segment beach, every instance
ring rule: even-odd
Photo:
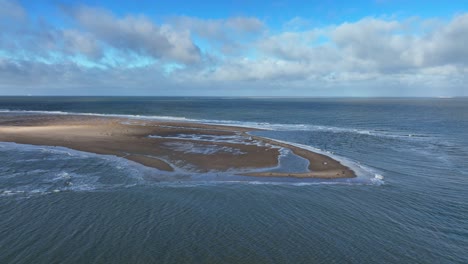
[[[145,120],[87,115],[78,115],[31,114],[27,115],[1,115],[0,120],[0,141],[45,146],[59,146],[81,151],[121,157],[162,171],[170,172],[180,168],[198,173],[211,172],[223,172],[230,171],[237,175],[256,177],[320,178],[327,179],[356,177],[355,172],[331,157],[292,145],[284,142],[249,134],[251,128],[188,122]],[[278,167],[281,150],[287,149],[295,155],[308,161],[307,171],[271,171],[267,169]]]

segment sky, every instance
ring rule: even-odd
[[[0,95],[80,95],[227,96],[338,96],[342,97],[409,96],[429,97],[446,96],[468,96],[468,0],[438,1],[369,0],[343,1],[333,0],[311,1],[249,1],[245,0],[227,1],[80,1],[58,0],[43,1],[15,0],[0,0]]]

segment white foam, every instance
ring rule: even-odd
[[[214,178],[210,182],[214,182],[234,183],[238,182],[256,184],[256,182],[260,184],[289,184],[301,186],[304,185],[327,184],[364,184],[368,183],[378,185],[383,184],[383,176],[374,173],[372,169],[366,167],[351,160],[336,156],[331,153],[310,146],[278,140],[270,138],[272,140],[280,142],[316,152],[329,156],[339,161],[344,165],[349,167],[358,174],[358,179],[348,179],[333,181],[322,180],[309,182],[294,179],[285,181],[281,179],[276,180],[270,179],[265,181],[254,181],[250,178],[238,181],[232,178],[238,179],[244,177],[233,174],[242,172],[242,170],[223,172],[215,172],[210,177]],[[1,143],[2,150],[9,147],[22,147],[22,149],[39,150],[45,152],[76,157],[84,157],[95,156],[104,159],[110,160],[118,166],[128,168],[129,164],[135,165],[136,171],[148,170],[152,174],[158,176],[157,180],[168,182],[172,182],[177,181],[176,175],[187,176],[188,181],[192,181],[197,182],[204,178],[206,179],[207,173],[195,173],[173,166],[176,172],[162,172],[155,169],[151,169],[124,159],[113,156],[101,155],[73,150],[62,147],[35,146],[12,143]],[[221,147],[217,145],[212,145],[200,144],[204,146],[198,150],[196,145],[180,145],[186,142],[177,142],[178,146],[174,145],[168,146],[177,148],[181,151],[188,151],[193,152],[201,151],[202,154],[213,153],[221,151],[242,154],[239,149],[222,149],[227,147]],[[65,188],[56,190],[88,191],[103,188],[93,178],[89,181],[79,182]],[[75,177],[68,172],[63,172],[54,176],[59,180],[69,179]],[[240,140],[234,136],[230,137],[222,136],[211,138],[206,138],[206,140]],[[30,193],[49,193],[52,191],[40,189],[32,189]],[[128,175],[143,180],[142,173],[135,173],[135,175]],[[21,189],[1,194],[4,196],[11,195],[10,192],[20,193]],[[200,137],[200,135],[190,134],[186,138],[195,138]],[[285,151],[280,151],[281,156],[287,155]],[[188,182],[184,178],[183,182]],[[143,183],[148,184],[148,180]],[[131,184],[127,186],[132,186],[136,184]]]
[[[375,170],[354,161],[350,159],[342,157],[328,151],[317,148],[310,146],[297,143],[284,141],[272,138],[264,137],[265,138],[282,143],[287,144],[307,150],[328,156],[338,161],[343,165],[348,167],[354,171],[357,177],[356,179],[361,180],[365,179],[369,180],[374,183],[375,182],[380,181],[380,183],[383,183],[383,176],[375,172]]]
[[[188,140],[199,141],[208,142],[229,143],[246,143],[247,138],[240,135],[219,135],[199,134],[176,134],[178,135],[170,136],[150,135],[147,137],[152,138],[177,139],[178,140]]]
[[[230,153],[234,155],[242,155],[247,153],[241,151],[240,149],[226,146],[213,145],[209,144],[199,144],[191,142],[164,142],[163,145],[171,148],[171,150],[177,151],[185,153],[193,153],[207,155],[212,155],[218,153]]]
[[[41,114],[64,115],[76,115],[89,116],[112,117],[125,118],[143,120],[160,120],[183,121],[199,121],[195,119],[189,119],[184,117],[164,116],[153,116],[137,115],[115,114],[88,113],[76,112],[53,111],[48,111],[26,110],[14,110],[2,109],[0,112],[7,113],[22,113]]]
[[[87,191],[102,190],[112,188],[124,187],[128,185],[135,185],[135,183],[142,183],[142,175],[146,167],[140,164],[135,163],[120,157],[83,152],[61,147],[38,146],[5,142],[0,142],[3,151],[13,151],[19,158],[23,154],[30,156],[31,154],[40,155],[45,152],[58,156],[63,156],[63,153],[69,153],[74,157],[73,159],[67,158],[56,166],[52,165],[49,170],[39,169],[13,169],[19,165],[14,165],[16,160],[10,161],[5,165],[8,169],[8,164],[12,164],[12,170],[7,170],[2,173],[6,174],[1,176],[0,180],[8,180],[9,190],[0,190],[0,196],[9,196],[14,195],[24,197],[54,193],[58,191]],[[108,174],[110,168],[120,167],[126,169],[119,177],[128,177],[108,184],[99,181]],[[95,167],[96,171],[89,171],[82,173],[78,173],[80,163],[73,163],[83,159],[81,158],[89,158],[82,164],[86,166],[89,164]],[[34,163],[29,163],[28,167],[34,168]],[[32,179],[24,182],[25,177]],[[18,158],[18,162],[25,162]],[[41,162],[37,159],[36,164]],[[17,182],[14,178],[18,178]]]
[[[379,174],[375,174],[375,177],[373,178],[371,178],[371,182],[376,185],[380,185],[384,184],[384,176],[383,176]]]
[[[170,116],[144,115],[107,114],[95,113],[66,112],[60,111],[46,111],[24,110],[16,110],[2,109],[0,112],[13,113],[53,114],[54,115],[77,115],[90,116],[113,117],[140,120],[160,120],[167,121],[190,122],[194,122],[206,124],[244,127],[249,128],[254,128],[266,130],[285,131],[322,131],[334,133],[350,133],[380,137],[397,138],[408,138],[415,139],[428,138],[431,136],[405,132],[381,130],[373,130],[331,126],[307,124],[280,124],[264,122],[253,122],[245,121],[227,120],[195,119],[183,117]],[[124,124],[133,124],[130,122],[124,122]],[[142,124],[134,124],[138,126]]]
[[[196,141],[218,143],[226,143],[235,144],[252,145],[262,147],[272,147],[271,144],[261,141],[255,140],[250,136],[246,137],[239,134],[235,135],[220,135],[198,134],[176,134],[178,135],[171,136],[149,135],[148,138],[161,139],[170,139],[192,141]]]
[[[313,179],[315,181],[305,182],[299,180],[283,181],[261,180],[263,181],[247,180],[230,180],[217,180],[203,181],[165,182],[161,182],[156,185],[164,187],[183,188],[187,188],[201,186],[214,186],[218,185],[233,184],[256,185],[263,186],[261,185],[286,186],[301,187],[306,186],[329,185],[381,185],[372,182],[344,181],[329,181],[317,179]]]
[[[209,179],[209,181],[232,182],[234,178],[243,182],[248,181],[258,181],[251,178],[237,175],[244,172],[255,171],[255,169],[235,170],[231,170],[224,172],[215,171],[206,173],[197,173],[193,169],[186,167],[181,167],[176,164],[171,164],[175,170],[174,172],[164,172],[135,163],[126,159],[113,156],[101,155],[73,150],[62,147],[56,147],[36,146],[11,143],[1,143],[0,145],[7,148],[20,148],[23,150],[38,151],[45,151],[57,154],[69,153],[76,157],[98,157],[101,159],[110,161],[109,165],[128,169],[130,165],[135,171],[127,176],[137,179],[142,184],[151,184],[141,176],[144,174],[153,175],[149,177],[158,181],[169,182],[178,181],[178,177],[183,177],[183,181],[201,181]],[[370,183],[379,185],[383,183],[383,176],[378,175],[374,175],[372,170],[362,165],[344,158],[340,157],[310,146],[273,139],[283,143],[292,145],[330,156],[335,159],[339,160],[342,164],[349,167],[355,171],[358,176],[358,179],[343,180],[339,183],[350,183],[355,184]],[[52,178],[52,182],[58,182],[71,181],[72,185],[65,186],[58,190],[79,191],[86,191],[100,189],[107,186],[98,184],[96,178],[91,175],[79,175],[65,171],[55,173]],[[289,179],[268,179],[269,182],[277,182],[281,183],[285,182],[297,184],[317,184],[317,181],[309,182],[299,179],[287,180]],[[203,148],[199,150],[205,154],[208,152],[228,151],[235,152],[235,150],[222,149],[218,146],[214,145],[215,149],[207,149],[204,143]],[[181,151],[197,151],[193,144],[180,146],[180,143],[190,143],[188,142],[177,142]],[[281,165],[281,158],[285,157],[289,153],[285,148],[280,148],[280,160],[279,165],[269,169],[279,168]],[[47,189],[28,188],[31,193],[48,193]],[[329,182],[327,179],[319,182]],[[171,145],[170,148],[178,147]],[[367,179],[363,183],[362,179]],[[134,186],[134,183],[129,184]]]

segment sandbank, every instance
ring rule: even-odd
[[[271,139],[246,134],[254,129],[242,127],[183,122],[129,119],[124,118],[81,115],[58,115],[30,114],[28,115],[0,115],[0,141],[35,145],[60,146],[82,151],[117,156],[128,159],[146,166],[169,172],[177,168],[200,173],[212,171],[229,172],[239,175],[262,177],[327,178],[351,178],[356,177],[354,171],[328,156],[321,154],[289,144]],[[296,155],[309,161],[308,172],[268,172],[267,168],[277,167],[281,148],[287,148]]]

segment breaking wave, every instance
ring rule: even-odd
[[[399,131],[393,131],[382,129],[362,129],[309,124],[282,124],[263,122],[253,122],[247,121],[225,120],[197,119],[183,117],[150,115],[137,115],[115,114],[89,113],[54,111],[15,110],[4,109],[0,109],[0,113],[36,114],[70,115],[94,116],[123,118],[127,119],[142,120],[146,120],[188,122],[195,122],[205,124],[232,126],[251,128],[258,129],[280,131],[319,131],[334,133],[348,133],[379,137],[410,139],[423,139],[433,137],[429,135]]]

